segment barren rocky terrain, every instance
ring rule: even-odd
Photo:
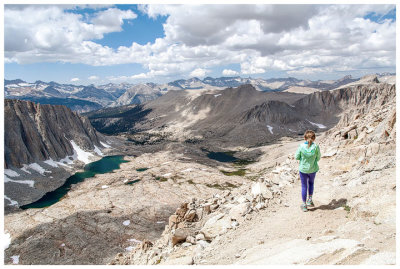
[[[21,210],[5,215],[5,229],[11,238],[11,244],[5,251],[5,264],[36,264],[292,264],[394,264],[396,256],[396,194],[395,161],[396,133],[395,88],[387,84],[373,83],[367,86],[355,85],[332,94],[336,98],[341,98],[337,125],[327,131],[317,133],[317,143],[321,146],[322,158],[316,180],[314,199],[315,207],[306,212],[301,211],[300,185],[294,152],[302,140],[301,136],[283,137],[270,144],[250,148],[242,146],[225,147],[223,151],[235,151],[235,156],[247,161],[235,163],[221,163],[207,158],[205,152],[197,144],[170,141],[162,146],[149,146],[145,151],[125,156],[126,162],[113,173],[101,174],[75,185],[62,200],[46,208]],[[317,93],[295,105],[300,106],[311,104],[329,108],[333,101],[320,103],[321,99]]]
[[[320,164],[320,171],[317,175],[314,197],[315,207],[306,212],[301,211],[300,185],[294,153],[300,141],[292,142],[284,141],[261,149],[265,153],[257,163],[247,166],[255,174],[258,182],[243,185],[237,189],[210,196],[206,200],[195,197],[180,206],[170,218],[161,238],[155,242],[146,241],[131,252],[118,254],[110,264],[348,264],[396,264],[396,205],[395,152],[396,129],[395,92],[393,90],[376,97],[374,101],[352,106],[352,109],[342,112],[341,119],[336,127],[316,137],[323,154]]]
[[[249,180],[239,176],[226,176],[220,170],[225,170],[229,171],[229,167],[214,167],[200,164],[191,158],[179,153],[175,154],[170,151],[163,151],[155,153],[146,153],[136,157],[124,157],[129,162],[121,164],[121,168],[114,173],[100,174],[86,180],[74,186],[62,200],[49,207],[36,209],[21,210],[5,216],[5,230],[11,235],[12,243],[6,251],[5,263],[12,263],[11,256],[19,256],[19,264],[106,264],[117,253],[133,247],[145,238],[155,240],[160,236],[169,217],[178,205],[193,196],[205,197],[211,194],[220,192],[223,188],[230,189],[238,186]]]

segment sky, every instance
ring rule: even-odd
[[[396,62],[396,6],[392,4],[355,5],[152,5],[9,5],[4,6],[4,79],[22,79],[29,82],[38,80],[81,85],[128,82],[133,83],[155,82],[164,83],[179,79],[230,76],[261,78],[286,77],[315,80],[337,79],[347,75],[358,77],[372,73],[395,72]]]

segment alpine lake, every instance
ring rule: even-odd
[[[50,206],[56,203],[62,199],[67,193],[71,188],[72,185],[82,182],[86,179],[94,177],[97,174],[101,174],[113,172],[115,170],[120,168],[121,163],[129,162],[124,160],[124,156],[118,155],[113,156],[107,156],[97,161],[87,164],[84,168],[84,172],[78,172],[68,178],[62,186],[58,188],[53,191],[47,193],[40,199],[34,202],[20,207],[21,209],[36,208],[42,208]]]

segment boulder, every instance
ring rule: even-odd
[[[175,213],[178,217],[178,221],[179,219],[183,219],[183,218],[186,213],[188,209],[188,203],[184,203],[182,204],[181,204],[180,208],[177,209]]]
[[[232,227],[235,228],[239,226],[239,223],[236,221],[232,221],[231,224]]]
[[[191,236],[187,236],[186,241],[187,242],[193,244],[197,243],[196,242],[196,240],[193,236],[189,235]],[[197,236],[196,237],[197,239]]]
[[[196,235],[196,239],[197,241],[201,240],[205,240],[204,234],[200,233]]]
[[[191,235],[191,231],[187,229],[181,228],[179,228],[175,230],[172,235],[171,238],[172,245],[174,246],[179,243],[182,242],[186,241],[186,238]]]
[[[248,211],[250,207],[250,203],[243,203],[235,206],[230,210],[229,215],[231,219],[238,220],[242,218]]]
[[[231,222],[230,217],[226,217],[225,214],[221,213],[216,215],[212,217],[206,222],[201,230],[201,232],[207,240],[212,239],[219,235],[221,235],[227,232],[227,230],[231,228],[230,224]]]
[[[251,188],[251,192],[254,198],[258,196],[258,195],[262,195],[264,198],[265,199],[269,199],[273,198],[272,192],[267,188],[266,184],[261,182],[256,182],[258,183],[254,183]]]
[[[256,203],[258,204],[254,207],[259,210],[265,208],[265,203],[261,202],[260,203]]]
[[[203,249],[210,245],[211,244],[204,240],[200,240],[197,242],[197,246],[198,244],[201,248],[202,249]]]
[[[348,136],[349,132],[357,128],[357,125],[352,125],[350,126],[341,132],[341,136],[346,139],[348,138]]]
[[[184,248],[192,246],[192,244],[188,242],[185,242],[184,244],[183,242],[181,246]]]
[[[211,211],[215,211],[219,206],[218,204],[214,204],[210,206]]]
[[[178,224],[177,218],[178,216],[174,214],[170,216],[169,219],[169,228],[172,229],[176,228],[177,222]]]
[[[193,222],[194,218],[195,220],[196,215],[196,211],[195,209],[192,209],[188,210],[184,217],[184,221],[185,220],[189,222]]]
[[[203,205],[203,210],[204,208],[203,212],[206,214],[210,214],[211,212],[211,204],[209,203],[207,203]]]

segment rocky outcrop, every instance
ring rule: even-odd
[[[5,173],[4,177],[5,199],[5,209],[7,213],[15,210],[20,206],[28,204],[38,200],[48,192],[52,191],[63,185],[66,179],[89,162],[95,161],[114,149],[116,140],[109,137],[105,137],[94,129],[88,119],[77,114],[64,106],[42,105],[27,101],[6,99],[4,108],[5,122]]]
[[[52,159],[56,161],[64,158],[74,153],[72,145],[70,141],[73,141],[84,150],[95,150],[94,146],[101,147],[99,136],[101,136],[91,125],[88,119],[80,116],[66,107],[62,106],[42,105],[27,101],[14,100],[6,99],[4,108],[6,137],[5,138],[5,168],[15,167],[18,168],[26,164]]]

